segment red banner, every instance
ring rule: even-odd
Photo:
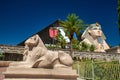
[[[57,36],[58,30],[53,28],[50,28],[49,30],[49,34],[51,38],[55,38]]]

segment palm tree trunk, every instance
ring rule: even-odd
[[[70,55],[73,59],[73,50],[72,45],[73,35],[72,33],[70,40]]]

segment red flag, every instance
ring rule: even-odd
[[[57,36],[58,30],[56,29],[50,28],[49,30],[49,34],[51,38],[55,38]]]

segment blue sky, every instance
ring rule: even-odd
[[[117,0],[0,0],[0,44],[2,44],[15,45],[24,40],[33,34],[39,31],[47,26],[53,22],[58,19],[65,20],[68,14],[70,13],[74,13],[87,24],[91,24],[96,22],[100,22],[98,23],[101,24],[103,32],[107,38],[106,40],[109,45],[115,46],[119,44],[120,42],[120,36],[118,32],[117,22],[118,18],[117,11]]]

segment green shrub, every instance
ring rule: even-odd
[[[89,60],[85,61],[85,60],[81,62],[77,61],[75,61],[73,65],[73,68],[76,69],[79,74],[80,79],[81,78],[84,78],[86,80],[91,80],[93,77],[92,71],[94,71],[94,80],[120,80],[120,65],[118,61],[106,62],[96,61],[95,60],[93,64],[92,62],[93,61]],[[93,69],[92,70],[92,65],[93,65]]]

